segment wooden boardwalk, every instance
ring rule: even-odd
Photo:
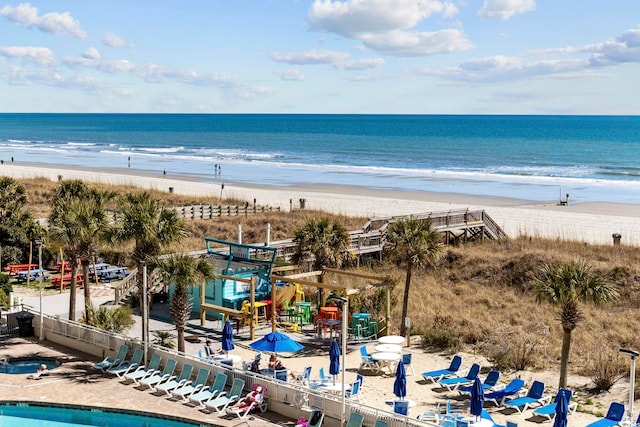
[[[492,240],[503,240],[507,238],[506,234],[484,210],[455,210],[443,212],[431,212],[411,215],[387,217],[382,217],[371,219],[359,230],[350,231],[350,251],[359,256],[371,254],[381,254],[385,245],[386,230],[390,224],[407,217],[418,219],[430,220],[433,228],[444,235],[443,244],[454,244],[464,241],[491,239]],[[271,242],[269,246],[277,249],[277,256],[288,260],[295,251],[295,245],[292,239]]]

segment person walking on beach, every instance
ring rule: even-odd
[[[128,166],[130,169],[131,162],[131,158],[129,155],[128,160]]]

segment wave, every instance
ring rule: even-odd
[[[143,152],[158,153],[171,153],[184,151],[184,147],[180,146],[176,147],[129,147],[129,150],[135,152],[139,151]]]

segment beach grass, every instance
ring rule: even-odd
[[[621,298],[600,308],[583,305],[585,317],[573,333],[569,372],[594,377],[601,368],[603,358],[622,367],[624,359],[617,353],[620,347],[640,348],[637,333],[640,327],[637,309],[640,305],[640,249],[626,245],[597,245],[567,240],[551,239],[525,235],[502,242],[476,242],[447,248],[445,256],[432,268],[414,272],[409,310],[414,334],[429,334],[435,330],[446,331],[459,338],[459,345],[488,357],[491,362],[505,369],[556,369],[559,365],[562,331],[555,308],[536,302],[532,289],[537,274],[545,263],[562,263],[579,260],[583,261],[616,285]],[[266,236],[266,223],[271,224],[271,241],[293,238],[293,230],[307,218],[320,215],[335,217],[351,230],[361,228],[368,219],[310,210],[295,210],[291,212],[266,212],[244,217],[220,217],[210,220],[188,220],[189,238],[169,249],[176,252],[203,249],[203,237],[213,237],[228,240],[237,240],[238,225],[242,225],[244,243],[264,243]],[[38,218],[48,215],[49,195],[56,183],[46,179],[25,179],[20,181],[25,185],[29,199],[29,207]],[[148,190],[168,207],[195,204],[245,204],[243,200],[223,200]],[[393,294],[401,295],[404,282],[404,270],[384,261],[376,262],[369,264],[375,273],[389,274],[397,284]],[[100,184],[90,185],[119,193],[141,191],[137,187]],[[391,332],[397,333],[401,307],[397,304],[392,311]]]

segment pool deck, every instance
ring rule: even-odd
[[[98,407],[134,410],[179,417],[216,426],[229,426],[248,425],[260,427],[277,425],[284,426],[293,426],[296,421],[283,418],[277,414],[269,412],[263,414],[251,415],[242,420],[234,416],[220,416],[203,412],[184,404],[154,395],[147,389],[141,390],[122,382],[117,378],[103,373],[91,366],[96,360],[91,356],[44,341],[40,343],[35,339],[4,337],[0,338],[0,356],[21,357],[54,357],[63,362],[61,366],[50,371],[48,375],[38,380],[27,379],[27,374],[0,374],[0,400],[11,401],[31,401],[83,405]]]

